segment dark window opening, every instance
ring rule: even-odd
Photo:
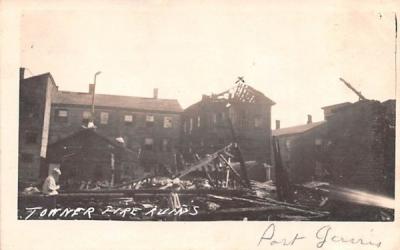
[[[238,119],[239,117],[238,121],[239,119],[239,127],[243,129],[249,128],[248,127],[248,121],[247,116],[245,111],[240,111],[238,117],[239,115]]]

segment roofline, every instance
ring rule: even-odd
[[[116,109],[121,110],[125,110],[141,112],[161,113],[176,114],[180,115],[183,111],[184,110],[179,111],[163,110],[162,110],[143,109],[124,107],[108,106],[104,106],[96,104],[95,107],[95,109],[110,109],[114,110]],[[91,105],[89,104],[77,104],[63,103],[59,103],[53,102],[50,104],[54,107],[80,107],[91,108]]]
[[[320,108],[323,109],[324,109],[337,106],[346,104],[350,105],[354,103],[348,102],[342,102],[344,103],[340,103],[326,106]]]
[[[20,79],[21,81],[35,79],[33,78],[38,78],[46,76],[50,78],[52,83],[55,87],[59,87],[56,84],[56,83],[53,77],[50,72],[46,72],[48,73],[45,73],[29,77],[21,79]]]
[[[63,138],[59,139],[59,140],[48,145],[47,147],[51,147],[64,141],[72,138],[78,134],[81,133],[89,131],[92,133],[93,133],[103,140],[109,143],[118,148],[120,148],[132,153],[136,153],[135,152],[115,142],[103,135],[102,135],[91,129],[81,129]]]
[[[136,98],[144,99],[161,100],[177,101],[180,106],[178,99],[166,98],[161,98],[145,97],[137,96],[121,95],[103,94],[99,93],[95,93],[95,96],[100,96],[100,95],[104,96],[117,97]],[[71,91],[65,90],[59,90],[58,93],[65,94],[85,94],[91,96],[92,96],[92,94],[88,92]]]
[[[301,125],[300,125],[289,127],[277,129],[271,131],[271,135],[274,136],[278,137],[283,136],[289,136],[293,135],[302,134],[319,127],[324,124],[326,124],[326,121],[325,120],[317,122],[310,123],[316,125],[312,127],[301,132],[283,133],[285,134],[275,135],[272,133],[275,131],[285,129],[289,129],[297,127],[304,126],[308,125],[309,124]]]

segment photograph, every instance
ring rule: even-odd
[[[185,221],[394,221],[396,100],[397,62],[397,14],[393,12],[370,11],[314,12],[301,9],[284,12],[261,8],[256,4],[190,4],[176,0],[160,5],[137,1],[122,9],[115,4],[106,9],[22,9],[20,16],[20,67],[14,70],[19,73],[18,130],[18,220]]]

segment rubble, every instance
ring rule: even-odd
[[[339,213],[338,206],[351,208],[357,211],[362,208],[366,211],[363,215],[373,216],[378,220],[393,220],[393,209],[384,204],[355,202],[355,196],[359,195],[359,200],[365,201],[366,194],[360,193],[353,190],[345,190],[334,187],[327,182],[314,181],[301,184],[291,185],[285,177],[285,170],[276,165],[278,175],[275,182],[271,181],[259,182],[251,180],[248,185],[236,169],[242,165],[234,161],[234,144],[230,144],[223,148],[202,158],[198,157],[198,161],[188,168],[171,176],[148,176],[124,182],[113,186],[108,182],[88,181],[81,183],[80,187],[75,190],[57,195],[57,208],[75,207],[94,208],[90,219],[107,220],[185,220],[189,221],[200,220],[340,220],[350,216]],[[39,193],[37,188],[28,187],[19,196],[19,218],[27,218],[26,208],[44,204],[45,196]],[[168,198],[172,192],[177,192],[182,207],[176,211],[168,206]],[[29,219],[54,219],[38,213],[29,217]],[[89,219],[81,214],[67,219]],[[279,147],[275,144],[274,153],[279,155]],[[369,196],[370,201],[377,196]]]

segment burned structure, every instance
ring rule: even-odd
[[[71,92],[59,90],[52,76],[48,73],[27,78],[24,77],[24,69],[20,68],[20,75],[19,166],[19,183],[37,183],[46,172],[50,162],[46,161],[49,145],[56,145],[59,141],[79,133],[84,128],[88,128],[89,121],[93,119],[96,133],[100,136],[107,138],[111,141],[119,142],[122,146],[137,154],[138,163],[131,177],[147,173],[154,173],[160,170],[170,172],[176,171],[176,162],[180,132],[180,118],[182,109],[177,100],[169,99],[162,99],[158,97],[158,90],[154,89],[153,98],[95,94],[93,84],[89,84],[89,92]],[[94,117],[91,116],[94,109]]]
[[[389,196],[394,196],[395,142],[395,100],[390,100],[382,102],[364,99],[354,103],[344,103],[323,107],[325,121],[317,122],[293,127],[274,130],[273,132],[280,144],[283,166],[289,175],[289,179],[293,184],[309,182],[314,180],[328,182],[333,185],[377,193]]]
[[[105,95],[95,94],[93,85],[84,93],[59,91],[50,73],[25,79],[21,76],[20,109],[20,156],[19,175],[20,181],[35,183],[36,187],[24,184],[18,198],[18,217],[23,219],[26,214],[25,208],[44,205],[47,197],[40,193],[40,178],[46,177],[53,168],[60,168],[62,172],[59,182],[62,191],[56,197],[57,207],[96,206],[96,220],[122,219],[115,215],[103,215],[104,205],[123,206],[125,210],[136,206],[143,211],[138,216],[121,217],[128,220],[167,220],[176,207],[171,208],[169,203],[171,196],[197,208],[196,217],[182,216],[179,220],[356,220],[394,221],[393,211],[395,155],[395,100],[380,102],[367,99],[345,82],[361,99],[354,103],[344,103],[323,107],[325,117],[324,121],[314,122],[309,114],[307,124],[282,129],[277,121],[277,129],[271,132],[271,108],[275,103],[263,94],[248,85],[240,78],[233,87],[219,94],[204,95],[201,100],[183,111],[176,100],[159,99],[156,90],[151,98]],[[149,216],[146,211],[169,205],[172,211]]]
[[[69,190],[86,189],[81,185],[93,185],[90,188],[103,185],[103,187],[114,186],[115,183],[120,183],[124,180],[131,180],[136,175],[139,168],[137,153],[127,148],[121,143],[101,135],[93,129],[81,129],[81,130],[50,145],[47,154],[47,161],[49,164],[49,169],[46,168],[42,169],[42,177],[47,176],[53,168],[58,168],[62,170],[62,174],[60,177],[60,184],[63,185],[64,190]]]
[[[271,164],[271,129],[270,125],[271,121],[271,108],[275,103],[259,91],[239,80],[232,88],[219,94],[203,95],[202,100],[192,105],[185,109],[182,115],[182,130],[181,147],[184,158],[186,162],[193,162],[195,153],[202,156],[212,153],[232,142],[238,142],[244,161],[255,160],[257,163],[253,170],[249,170],[250,179],[266,180],[266,173],[265,164]]]

